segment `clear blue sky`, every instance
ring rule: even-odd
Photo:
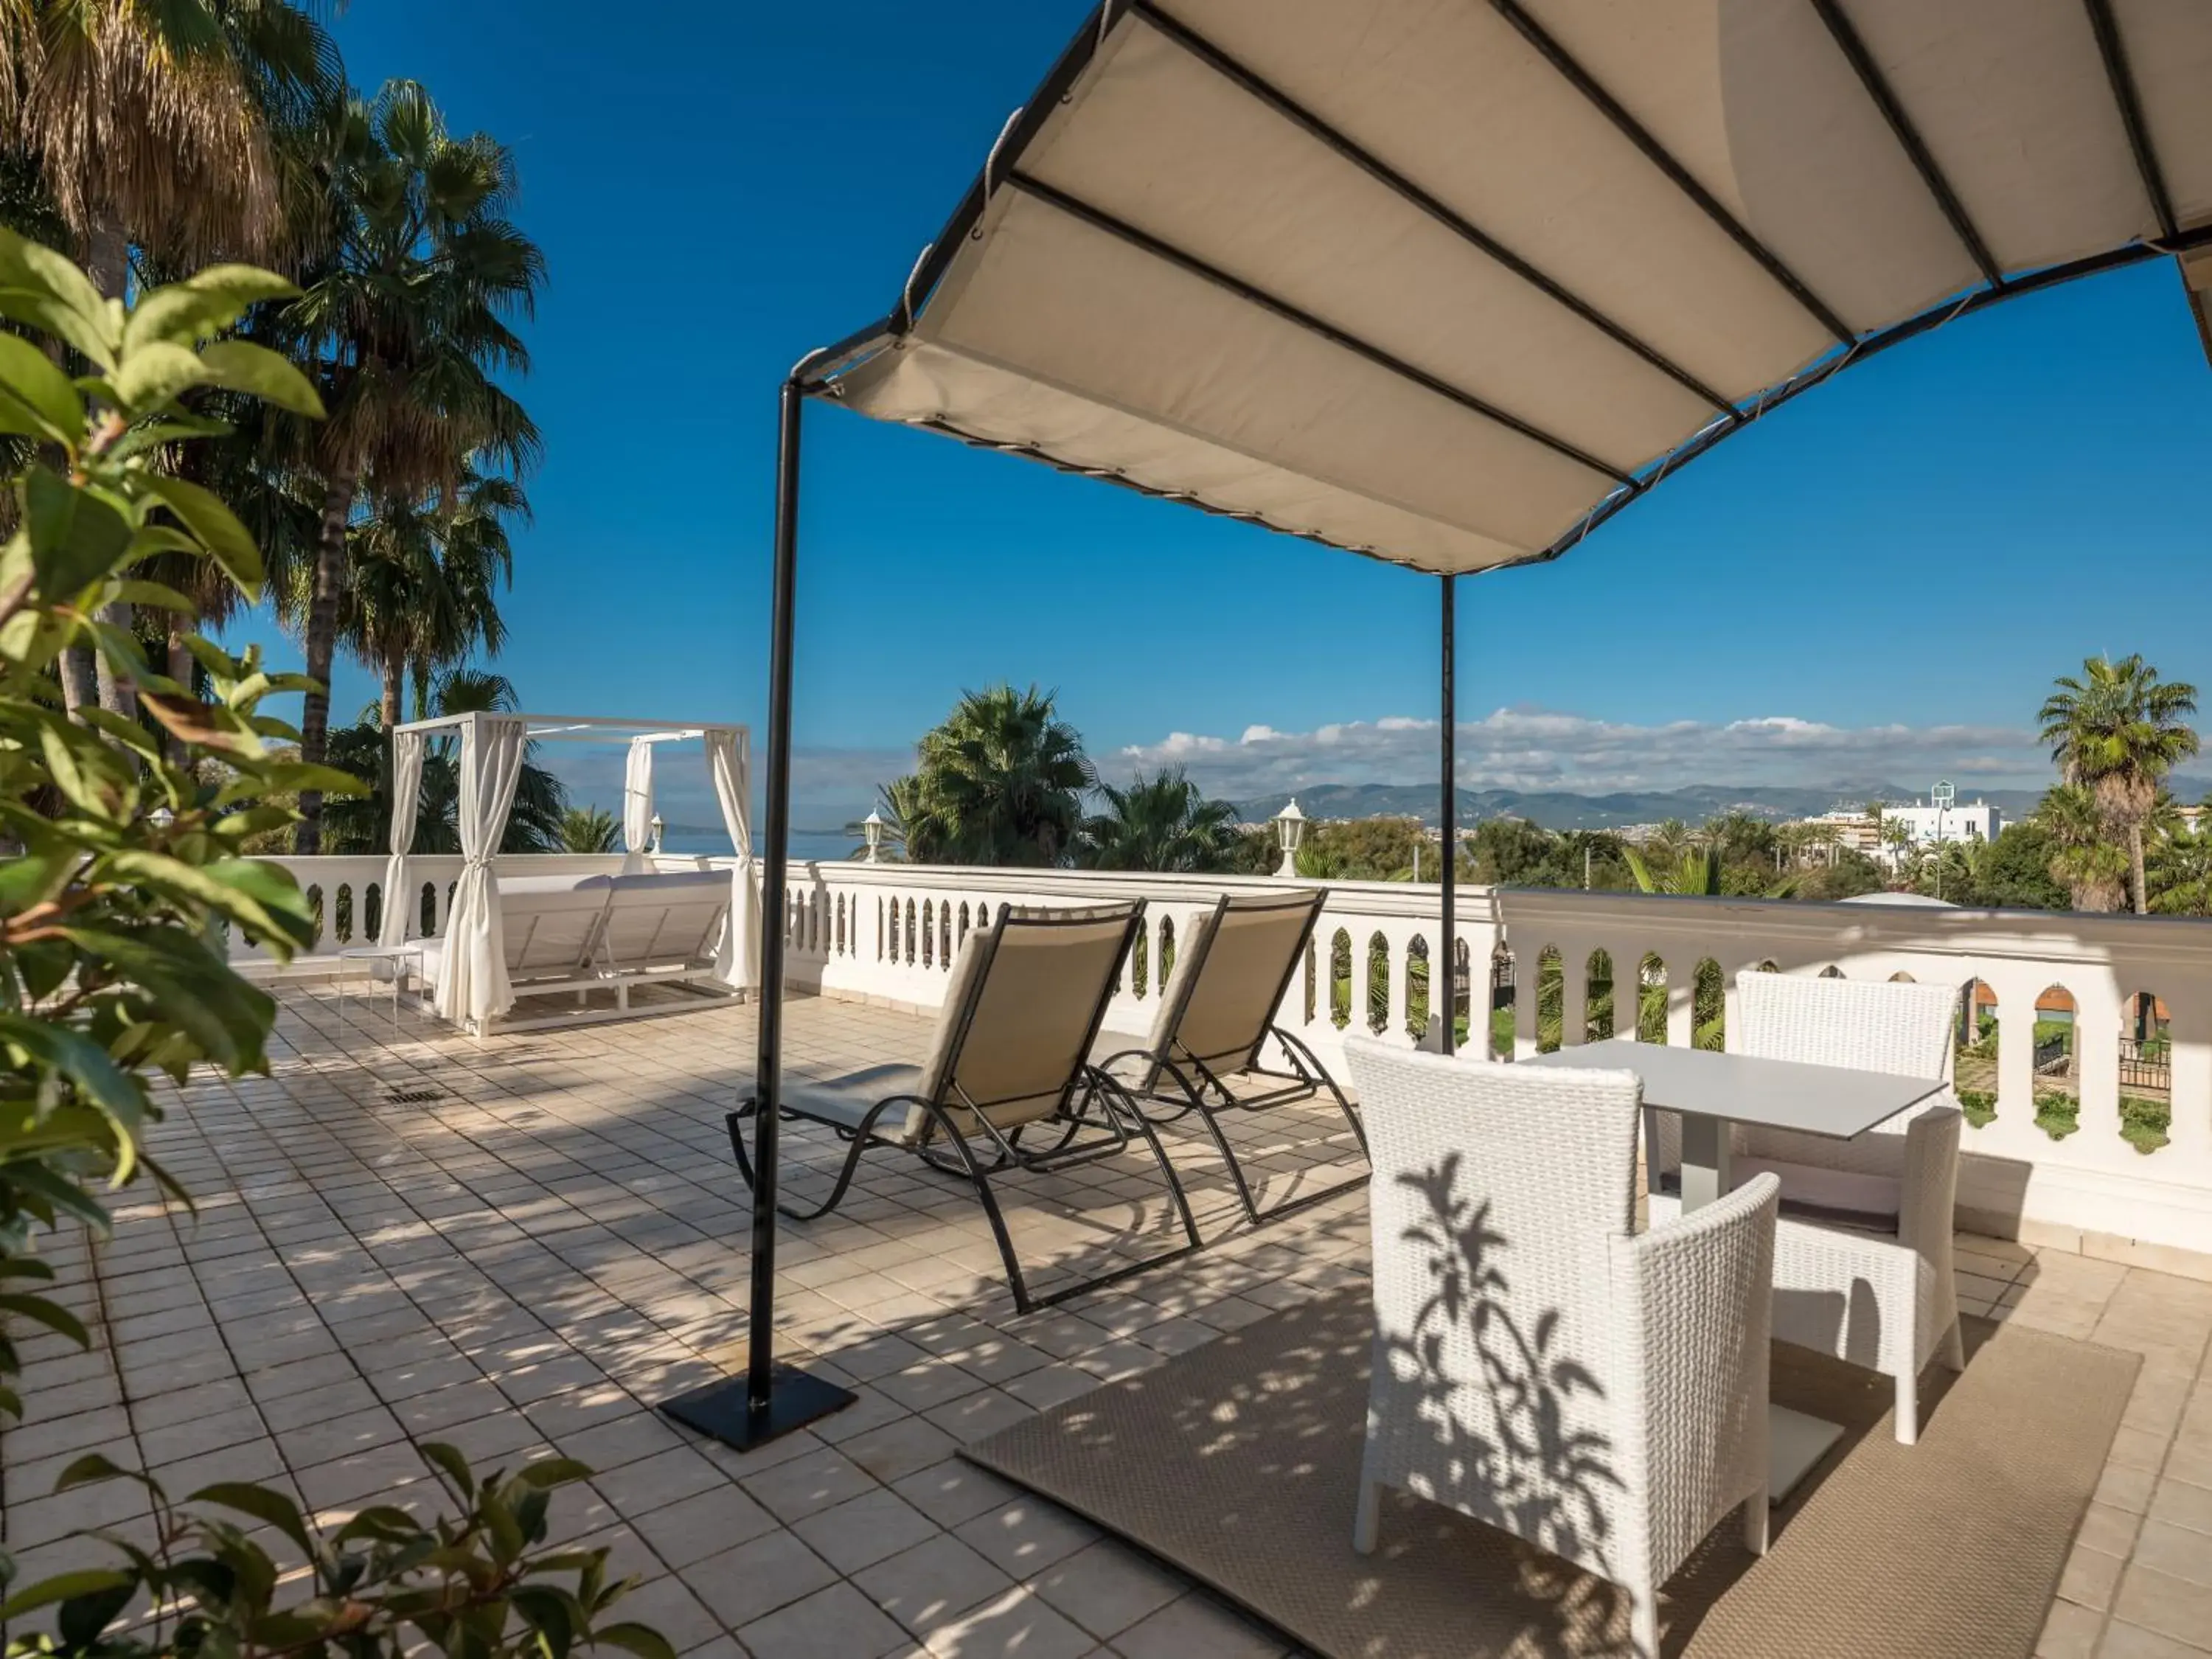
[[[356,0],[336,29],[358,83],[410,74],[428,84],[457,129],[482,127],[513,146],[525,185],[520,219],[546,251],[550,283],[529,337],[537,368],[521,390],[548,438],[507,609],[513,640],[499,663],[534,709],[763,719],[775,388],[797,356],[880,315],[1001,125],[1088,8],[1076,0],[977,0],[932,12],[871,0],[786,7],[672,0],[620,20],[577,0]],[[2212,386],[2170,266],[2156,264],[2017,302],[1857,368],[1698,462],[1559,563],[1462,582],[1461,715],[1542,709],[1572,718],[1504,723],[1474,764],[1496,776],[1801,781],[1949,768],[1995,782],[2034,762],[2015,742],[2051,677],[2094,651],[2143,651],[2169,675],[2212,686],[2212,529],[2200,503],[2212,445]],[[1283,733],[1434,713],[1435,581],[819,407],[811,413],[797,709],[803,750],[868,751],[852,768],[814,772],[817,798],[866,797],[844,783],[909,744],[966,687],[1004,678],[1052,685],[1097,757],[1184,732],[1233,740],[1196,768],[1241,786],[1234,739],[1255,725]],[[1304,743],[1306,775],[1407,772],[1429,743],[1358,730]],[[1779,716],[1844,730],[1833,744],[1773,756],[1721,728]],[[369,695],[366,676],[345,673],[341,712]]]

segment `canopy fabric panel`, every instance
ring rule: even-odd
[[[1107,0],[1014,120],[888,319],[808,367],[809,386],[857,408],[1431,572],[1472,571],[1555,555],[1683,462],[1828,374],[1957,314],[2064,277],[2212,242],[2212,7],[2195,0]]]

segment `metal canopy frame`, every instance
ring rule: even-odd
[[[664,743],[702,738],[708,731],[745,732],[743,722],[681,722],[598,716],[530,714],[495,710],[465,712],[395,724],[392,732],[415,732],[428,733],[457,731],[476,720],[494,718],[524,721],[526,737],[532,740],[605,741],[624,738]]]
[[[1983,281],[1881,329],[1858,332],[1713,195],[1516,0],[1489,0],[1492,8],[1585,101],[1834,340],[1829,351],[1751,398],[1732,401],[1150,0],[1102,0],[1024,104],[1008,119],[979,174],[910,272],[896,304],[881,319],[802,359],[781,387],[768,755],[762,998],[757,1065],[749,1364],[745,1379],[696,1391],[666,1407],[689,1423],[743,1449],[759,1444],[852,1402],[849,1393],[773,1362],[773,1322],[785,911],[787,900],[791,712],[803,407],[809,398],[839,398],[840,377],[908,335],[999,190],[1018,190],[1614,481],[1614,489],[1548,546],[1487,568],[1504,569],[1557,559],[1662,481],[1766,414],[1855,365],[1974,312],[2074,280],[2212,246],[2212,225],[2179,226],[2109,0],[2082,0],[2158,235],[2008,277],[1838,1],[1810,1],[1847,65]],[[1620,468],[1021,170],[1023,156],[1118,23],[1133,16],[1546,297],[1714,409],[1713,420],[1640,468]],[[1455,574],[1440,577],[1441,940],[1431,963],[1431,1041],[1449,1054],[1456,1015]],[[1349,544],[1052,454],[1036,445],[994,440],[939,416],[913,424],[992,450],[1391,563],[1390,550]],[[2212,358],[2212,313],[2182,274],[2208,358]]]

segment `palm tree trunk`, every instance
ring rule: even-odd
[[[340,592],[344,570],[347,529],[356,477],[349,465],[330,471],[323,505],[305,644],[305,672],[314,684],[304,696],[301,725],[301,757],[310,764],[321,764],[326,757],[330,700],[329,682],[335,650]],[[309,856],[319,854],[323,799],[320,791],[301,791],[299,805],[302,817],[295,831],[295,853]]]
[[[166,672],[168,678],[185,688],[187,695],[191,693],[197,662],[185,644],[186,633],[181,625],[173,624],[167,633]],[[187,757],[185,740],[172,734],[168,740],[167,746],[170,760],[182,765]]]
[[[381,672],[380,722],[386,733],[402,721],[402,704],[404,674],[404,661],[392,657],[383,664]]]
[[[58,663],[65,709],[73,715],[81,708],[88,705],[97,706],[99,699],[93,653],[87,647],[73,647],[64,651]]]
[[[2129,826],[2130,848],[2135,913],[2141,916],[2148,913],[2146,878],[2146,865],[2142,821],[2131,818]]]
[[[105,216],[92,227],[88,238],[88,273],[103,297],[125,300],[129,276],[129,239],[120,225]],[[137,712],[135,684],[103,652],[94,650],[91,654],[99,706],[111,712],[135,720]],[[128,635],[133,630],[135,619],[131,605],[119,601],[100,608],[99,619]]]

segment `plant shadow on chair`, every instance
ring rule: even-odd
[[[1662,1590],[1717,1531],[1737,1534],[1752,1554],[1767,1547],[1769,1328],[1778,1181],[1766,1174],[1667,1227],[1638,1231],[1634,1194],[1642,1086],[1632,1073],[1463,1063],[1363,1042],[1346,1042],[1347,1060],[1364,1101],[1376,1176],[1369,1210],[1374,1271],[1374,1352],[1361,1480],[1351,1528],[1353,1549],[1368,1555],[1383,1541],[1382,1495],[1407,1492],[1559,1558],[1558,1570],[1626,1604],[1632,1650],[1649,1659],[1661,1651]]]
[[[1434,1443],[1425,1467],[1449,1472],[1432,1496],[1557,1556],[1605,1556],[1607,1495],[1621,1491],[1610,1436],[1595,1425],[1606,1391],[1590,1366],[1562,1347],[1562,1311],[1547,1308],[1525,1328],[1513,1308],[1503,1263],[1510,1242],[1491,1224],[1492,1202],[1474,1206],[1458,1192],[1462,1159],[1455,1153],[1430,1172],[1397,1177],[1398,1183],[1419,1194],[1428,1214],[1404,1234],[1407,1243],[1427,1252],[1425,1267],[1435,1288],[1419,1308],[1412,1332],[1380,1336],[1377,1361],[1389,1360],[1388,1411],[1423,1425]],[[1455,1409],[1455,1397],[1466,1383],[1447,1360],[1452,1352],[1472,1357],[1494,1407],[1487,1431]]]

